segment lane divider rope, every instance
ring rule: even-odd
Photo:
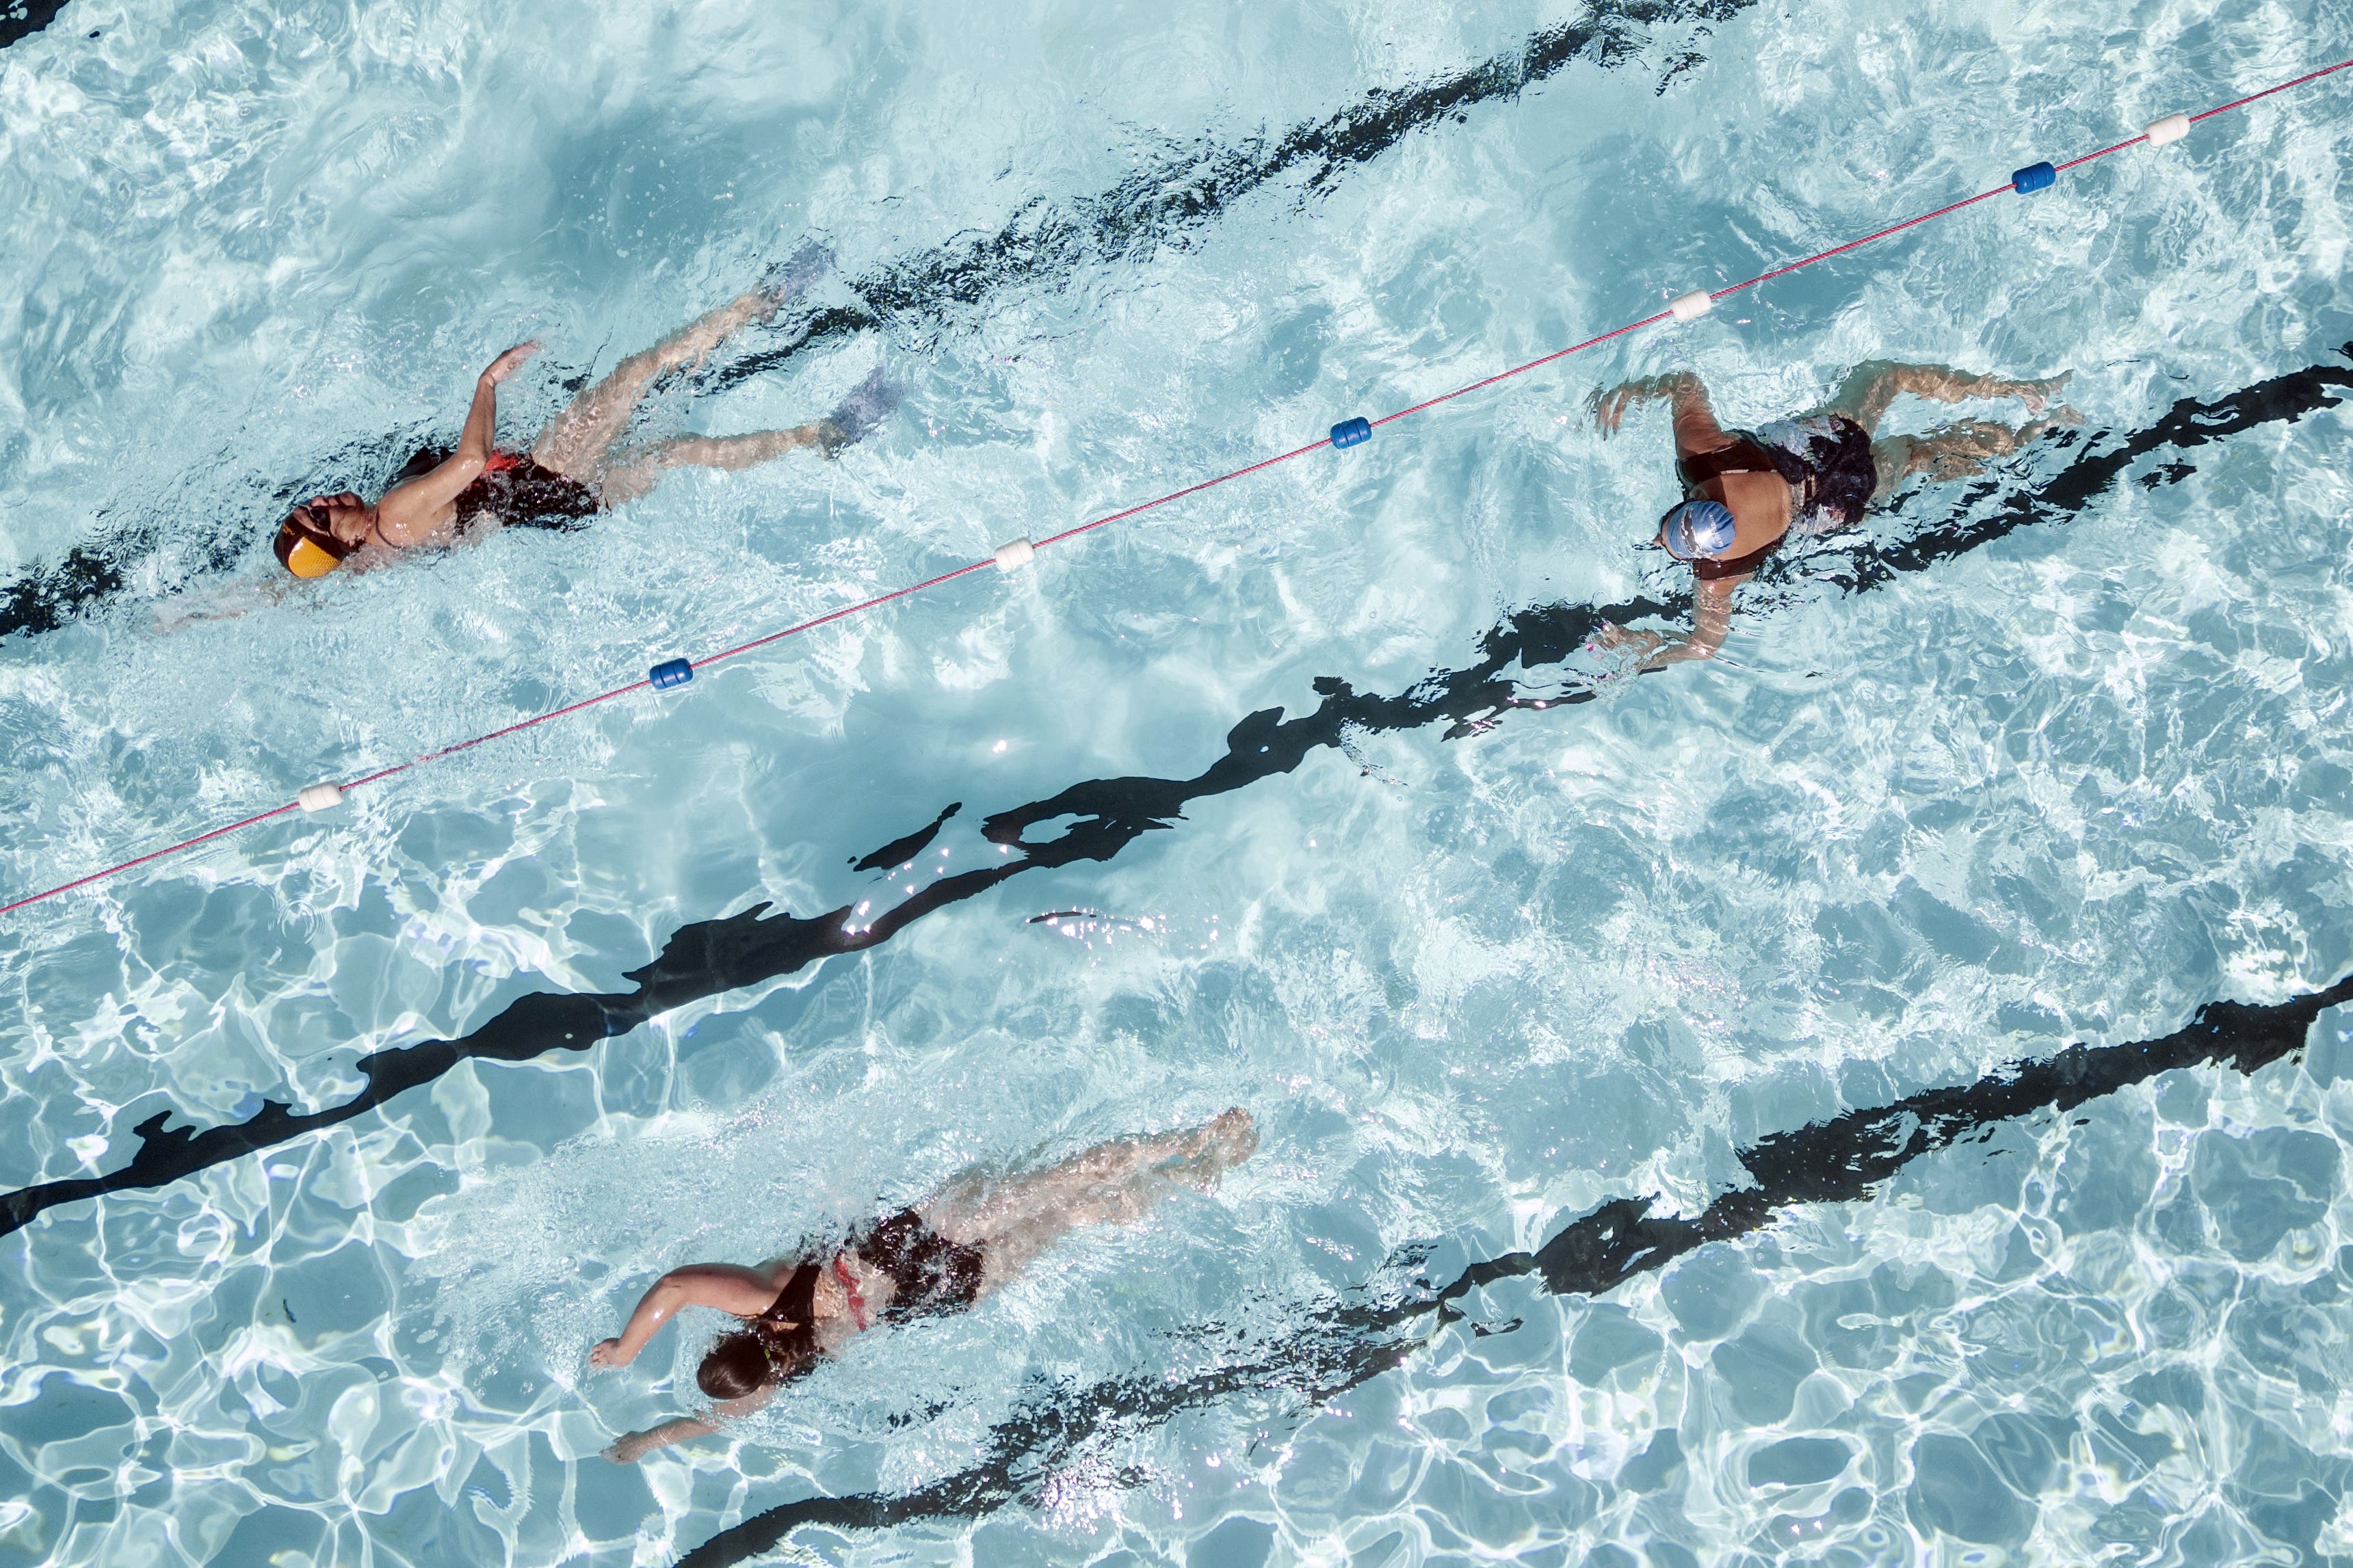
[[[2199,123],[2352,68],[2348,58],[2193,115],[2175,112],[2152,122],[2138,135],[2062,163],[2040,163],[2017,171],[2005,184],[1721,289],[1688,292],[1650,316],[1371,420],[1361,416],[1335,423],[1327,437],[1035,541],[1019,538],[998,547],[989,559],[970,562],[915,584],[857,602],[700,658],[672,658],[652,667],[647,677],[341,784],[319,784],[305,787],[295,800],[0,906],[2,916],[296,811],[319,812],[336,806],[348,794],[427,764],[645,689],[667,689],[690,682],[697,670],[990,569],[1011,572],[1031,565],[1037,552],[1320,450],[1346,448],[1369,440],[1373,431],[1662,322],[1696,321],[1724,299],[1957,212],[2008,192],[2026,195],[2052,186],[2057,175],[2144,143],[2162,147],[2180,141]]]

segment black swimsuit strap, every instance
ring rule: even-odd
[[[1755,440],[1737,436],[1728,446],[1709,452],[1682,454],[1678,458],[1678,465],[1687,490],[1695,491],[1708,480],[1731,473],[1758,473],[1780,475],[1782,471],[1768,451]]]
[[[779,1326],[787,1322],[806,1330],[813,1327],[813,1297],[819,1272],[817,1266],[805,1263],[797,1267],[772,1305],[756,1321],[763,1325]]]
[[[1711,581],[1747,574],[1755,571],[1781,546],[1787,537],[1786,532],[1758,549],[1736,558],[1695,558],[1691,561],[1695,580]]]

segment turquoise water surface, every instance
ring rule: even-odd
[[[2347,477],[2348,72],[1769,285],[1327,451],[766,649],[0,918],[0,1175],[26,1199],[0,1244],[0,1563],[388,1564],[739,1563],[2284,1563],[2353,1560],[2353,1018],[2322,1010],[2303,1053],[2117,1075],[1989,1116],[1867,1189],[1841,1154],[1773,1177],[1740,1155],[1792,1131],[2090,1047],[2161,1040],[2211,1002],[2283,1006],[2353,971],[2353,480]],[[0,51],[0,902],[737,643],[1299,445],[1991,185],[2353,55],[2353,13],[2312,0],[1275,6],[382,4],[72,2]],[[976,1310],[873,1337],[725,1435],[620,1467],[604,1446],[684,1409],[718,1315],[691,1314],[627,1373],[585,1367],[654,1278],[695,1258],[751,1262],[918,1199],[965,1169],[1018,1169],[1242,1104],[1260,1124],[1255,1159],[1133,1226],[1086,1231]],[[1780,562],[1751,588],[1723,658],[1640,679],[1585,646],[1588,609],[1688,592],[1646,540],[1676,490],[1663,408],[1600,440],[1585,399],[1623,377],[1692,367],[1739,426],[1804,410],[1876,357],[2071,381],[2080,426]],[[290,587],[267,546],[290,497],[380,485],[420,443],[453,438],[475,371],[521,338],[547,349],[505,392],[517,444],[592,377],[816,241],[836,260],[803,299],[651,401],[649,436],[798,425],[882,367],[902,405],[840,457],[681,477],[575,533],[515,531],[395,569]],[[1671,1260],[1465,1275],[1624,1199],[1668,1219],[1755,1186],[1772,1212]],[[65,1194],[206,1129],[235,1129],[142,1185]],[[291,1135],[270,1126],[372,1094],[364,1113]],[[1988,402],[1892,416],[2016,418]]]

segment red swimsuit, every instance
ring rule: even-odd
[[[869,1326],[869,1321],[860,1291],[844,1259],[837,1255],[832,1267],[837,1278],[844,1288],[852,1319],[858,1330],[863,1332]]]

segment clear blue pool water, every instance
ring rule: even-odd
[[[1696,1215],[1760,1139],[2059,1052],[2167,1037],[2208,1001],[2282,1004],[2353,969],[2352,503],[2344,410],[2317,396],[2294,418],[2194,416],[2095,490],[1862,594],[1803,563],[1756,593],[1723,658],[1482,722],[1379,725],[911,921],[882,943],[702,993],[607,1040],[459,1062],[364,1116],[146,1189],[54,1205],[0,1243],[0,1563],[666,1564],[718,1540],[702,1561],[1697,1563],[2295,1563],[2353,1557],[2348,1018],[2325,1012],[2300,1058],[2167,1072],[1911,1162],[1873,1198],[1811,1204],[1595,1294],[1507,1277],[1388,1329],[1412,1349],[1350,1375],[1348,1321],[1625,1197]],[[1459,7],[1034,5],[986,24],[930,6],[73,4],[0,54],[0,556],[53,620],[0,640],[0,889],[13,896],[823,610],[1312,438],[1996,182],[2353,53],[2353,16],[2316,2]],[[1027,846],[1102,826],[1087,781],[1199,776],[1249,717],[1467,670],[1514,613],[1672,590],[1642,539],[1673,491],[1662,413],[1600,443],[1582,399],[1620,376],[1692,365],[1742,425],[1816,404],[1851,364],[1883,355],[2073,380],[2086,434],[1905,501],[1881,542],[1998,516],[2176,409],[2348,363],[2347,92],[2340,78],[1720,307],[1040,558],[436,766],[0,923],[0,1171],[11,1190],[121,1169],[157,1112],[199,1129],[347,1100],[364,1055],[483,1031],[531,995],[620,994],[676,935],[755,908],[871,924],[943,879],[1025,855],[982,826],[1030,805]],[[1018,1166],[1243,1104],[1264,1142],[1222,1189],[1077,1241],[975,1313],[873,1339],[730,1436],[621,1468],[600,1447],[681,1408],[714,1320],[690,1321],[623,1376],[583,1365],[655,1276],[691,1258],[755,1259],[986,1166]],[[649,412],[654,431],[798,424],[883,363],[905,405],[841,459],[684,478],[575,536],[532,534],[269,597],[266,530],[288,491],[374,480],[458,420],[472,372],[512,340],[547,341],[505,416],[524,436],[586,375],[737,291],[815,235],[839,260],[804,308]],[[802,1527],[764,1556],[723,1531],[824,1497],[913,1500]],[[1502,670],[1531,700],[1589,689],[1600,668],[1578,652]],[[904,864],[850,868],[955,802],[963,809]]]

